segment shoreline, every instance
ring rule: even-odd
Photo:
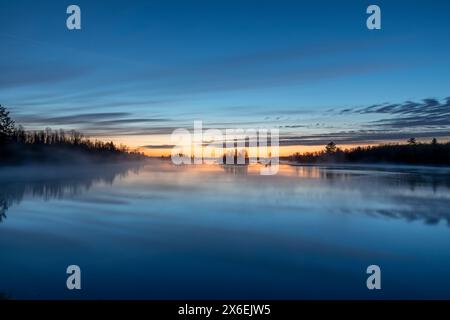
[[[380,163],[340,163],[336,162],[324,163],[305,163],[286,161],[280,160],[280,164],[288,165],[295,167],[331,167],[336,168],[341,167],[344,169],[352,168],[373,169],[380,169],[384,168],[389,169],[389,168],[396,169],[418,169],[416,170],[430,169],[446,171],[450,172],[450,166],[442,165],[413,164],[395,163],[386,163],[388,162]]]

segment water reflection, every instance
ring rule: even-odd
[[[141,191],[148,191],[163,198],[171,197],[174,202],[183,194],[190,193],[194,198],[205,199],[204,191],[215,190],[213,198],[218,195],[217,202],[227,199],[238,205],[252,199],[251,206],[258,207],[271,199],[285,206],[301,207],[313,210],[319,206],[322,211],[350,214],[365,214],[370,216],[411,221],[420,220],[429,225],[437,224],[444,219],[450,227],[450,173],[449,169],[411,167],[367,166],[300,166],[280,165],[279,173],[274,176],[260,176],[260,165],[221,165],[175,166],[168,162],[156,161],[144,164],[136,164],[53,168],[31,167],[0,170],[0,222],[6,218],[8,209],[15,204],[19,204],[26,196],[48,200],[75,196],[89,191],[93,185],[101,183],[111,185],[119,178],[128,181],[128,185]],[[135,172],[133,178],[127,179],[129,172]],[[321,203],[314,203],[318,198]]]
[[[408,221],[421,221],[428,225],[433,225],[443,221],[450,227],[450,170],[446,168],[418,167],[408,166],[347,166],[343,165],[321,166],[300,166],[280,165],[279,173],[275,176],[260,176],[260,167],[256,165],[244,166],[223,165],[213,166],[207,170],[198,168],[192,169],[197,172],[202,172],[198,182],[192,177],[192,184],[218,189],[222,199],[226,198],[228,193],[232,193],[234,202],[247,202],[248,198],[254,196],[259,198],[252,206],[259,207],[271,199],[284,206],[299,207],[308,210],[320,209],[331,214],[336,213],[353,214],[358,215],[365,214],[374,218],[402,219]],[[231,185],[229,179],[220,179],[221,174],[232,176]],[[208,185],[208,176],[213,176],[214,185]],[[233,192],[228,189],[232,188],[240,192]],[[222,184],[229,188],[222,188]]]
[[[403,185],[407,184],[413,191],[415,187],[426,185],[430,186],[434,189],[441,187],[450,188],[450,170],[445,168],[419,167],[383,166],[339,166],[284,166],[283,172],[285,175],[294,172],[297,177],[312,179],[319,179],[338,180],[343,181],[352,179],[358,176],[380,176],[384,179],[389,180],[389,177],[394,177],[395,181]]]
[[[18,170],[0,170],[0,198],[4,216],[9,207],[7,223],[0,224],[0,258],[2,265],[0,276],[0,292],[7,293],[2,297],[58,299],[62,298],[123,299],[234,299],[373,298],[373,293],[365,288],[366,266],[376,264],[388,271],[384,277],[387,284],[379,298],[450,298],[450,232],[446,225],[450,225],[450,171],[446,169],[356,166],[298,166],[280,165],[279,174],[272,176],[261,176],[259,165],[239,166],[201,165],[195,166],[175,166],[169,161],[148,161],[140,167],[101,165],[83,168],[22,168]],[[66,265],[79,264],[87,276],[85,288],[77,293],[64,289]]]
[[[351,206],[343,206],[336,202],[336,207],[340,207],[340,211],[347,213],[364,213],[371,216],[405,220],[410,221],[420,220],[429,225],[437,224],[441,221],[445,221],[450,227],[450,200],[449,196],[450,182],[450,171],[445,168],[406,167],[392,166],[361,166],[333,166],[329,167],[305,166],[298,166],[293,169],[297,177],[305,179],[314,179],[325,181],[331,188],[330,192],[336,189],[347,190],[349,194],[357,189],[362,196],[362,204],[358,205],[357,201]]]
[[[45,167],[45,166],[16,167],[0,170],[0,222],[6,219],[8,209],[15,204],[20,204],[25,197],[39,198],[47,201],[53,199],[61,199],[81,194],[87,191],[94,185],[100,183],[112,185],[117,178],[122,179],[127,177],[130,172],[138,174],[142,163],[128,163],[126,164],[113,164],[98,166],[97,165],[80,167],[76,166]]]
[[[244,176],[248,174],[248,166],[246,165],[221,165],[225,173],[229,174],[236,175]]]

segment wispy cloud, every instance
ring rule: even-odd
[[[92,67],[60,63],[48,63],[44,62],[34,63],[8,63],[5,61],[0,64],[1,75],[0,80],[0,88],[3,89],[37,85],[41,86],[46,85],[55,84],[76,79],[82,76],[86,76],[93,71]]]
[[[324,145],[332,141],[338,144],[375,144],[390,141],[405,141],[410,138],[413,137],[420,139],[443,138],[450,138],[450,131],[446,130],[442,131],[433,130],[420,132],[404,132],[380,130],[350,130],[348,131],[339,131],[330,133],[297,135],[291,135],[280,138],[280,145],[285,146],[293,146],[298,145],[311,146]]]
[[[450,97],[440,100],[433,98],[426,98],[419,102],[410,101],[406,101],[402,103],[389,103],[377,104],[360,108],[352,108],[343,110],[339,113],[344,114],[354,113],[365,114],[369,114],[373,113],[380,114],[405,115],[439,115],[446,114],[450,113]]]
[[[441,100],[433,98],[426,98],[419,102],[410,101],[406,101],[402,103],[387,103],[379,104],[358,108],[342,110],[340,113],[341,115],[362,114],[377,114],[391,117],[372,121],[368,125],[376,127],[381,127],[387,129],[405,129],[416,130],[420,128],[445,128],[450,129],[450,97]]]
[[[288,134],[282,137],[280,143],[282,145],[321,145],[332,141],[342,144],[371,144],[389,141],[405,140],[411,137],[420,139],[445,138],[450,138],[450,97],[443,99],[427,98],[417,102],[413,101],[407,101],[400,103],[383,103],[359,107],[328,110],[324,116],[329,123],[339,123],[335,128],[328,128],[328,132],[323,132],[323,127],[317,128],[322,132],[316,133],[312,130],[306,130],[306,134]],[[286,125],[285,128],[314,128],[310,126],[296,125]],[[351,129],[342,129],[342,122],[350,123]]]
[[[19,115],[16,118],[17,122],[27,127],[35,127],[40,128],[44,127],[63,128],[72,128],[80,130],[89,135],[98,136],[129,135],[143,135],[166,134],[171,133],[176,127],[164,127],[163,124],[172,121],[167,118],[157,118],[145,117],[139,118],[133,117],[133,113],[125,112],[109,112],[105,113],[85,113],[54,117],[49,117],[35,114]]]
[[[93,113],[75,114],[64,116],[52,117],[48,117],[34,114],[30,115],[26,115],[18,116],[18,120],[29,124],[46,125],[63,125],[74,124],[97,123],[95,122],[115,118],[121,118],[126,117],[131,115],[131,113],[125,112],[110,112],[108,113]]]

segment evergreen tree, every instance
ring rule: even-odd
[[[332,141],[326,145],[325,148],[325,152],[328,154],[333,154],[337,151],[337,147],[335,143]]]
[[[9,138],[13,136],[15,131],[15,121],[10,118],[9,113],[6,108],[0,105],[0,142],[2,142]]]

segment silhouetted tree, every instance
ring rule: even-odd
[[[409,145],[416,145],[417,144],[416,139],[412,137],[413,138],[408,139],[407,142]]]
[[[297,153],[289,157],[289,160],[302,163],[346,162],[367,163],[375,163],[379,162],[386,163],[421,164],[444,165],[450,165],[450,142],[444,143],[438,143],[436,140],[429,143],[415,143],[415,139],[408,144],[393,144],[352,148],[354,149],[341,150],[337,147],[335,153],[330,154],[326,150],[319,152],[301,154]]]
[[[141,153],[133,151],[129,151],[127,147],[122,145],[118,147],[112,142],[92,141],[87,138],[80,132],[73,130],[67,133],[63,130],[53,130],[50,128],[38,131],[25,131],[22,126],[16,127],[14,121],[9,117],[9,113],[4,107],[0,106],[0,163],[9,163],[16,164],[29,161],[50,162],[67,162],[85,159],[128,160],[140,160],[146,157]]]
[[[434,146],[436,146],[438,143],[436,138],[433,138],[431,144]]]
[[[12,137],[15,131],[15,121],[10,118],[9,113],[6,108],[0,105],[0,142],[3,142],[8,139]]]
[[[18,128],[16,128],[14,135],[14,141],[17,143],[25,143],[26,141],[26,133],[22,125],[19,125]]]
[[[325,148],[325,152],[328,154],[333,154],[337,151],[337,147],[335,143],[332,141],[326,145]]]

